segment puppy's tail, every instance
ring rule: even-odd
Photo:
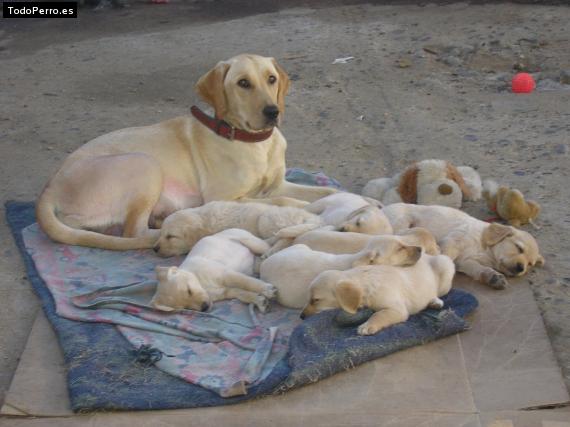
[[[152,247],[157,239],[158,235],[154,236],[131,238],[126,238],[115,236],[110,236],[95,232],[73,228],[60,221],[56,214],[56,206],[52,192],[48,185],[44,190],[40,196],[36,206],[36,215],[37,221],[43,231],[52,239],[57,242],[72,245],[84,246],[103,249],[118,250],[144,249]]]
[[[293,239],[309,231],[311,231],[321,227],[323,224],[313,223],[303,223],[305,224],[300,224],[284,228],[275,233],[275,237],[282,239]]]

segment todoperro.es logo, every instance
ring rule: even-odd
[[[77,18],[77,2],[67,2],[63,1],[55,2],[21,1],[17,2],[3,1],[3,18]]]

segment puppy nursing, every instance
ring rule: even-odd
[[[245,230],[229,229],[212,236],[205,237],[198,242],[179,267],[156,267],[159,284],[150,305],[165,312],[185,308],[200,311],[209,311],[213,302],[225,299],[236,298],[243,302],[255,304],[263,313],[268,305],[268,298],[275,296],[275,287],[252,277],[255,256],[269,249],[266,243]]]
[[[406,321],[410,315],[417,313],[428,307],[443,308],[443,303],[439,298],[450,291],[455,270],[454,264],[449,257],[442,255],[434,256],[423,254],[415,264],[406,268],[385,265],[363,266],[344,271],[329,270],[318,275],[311,284],[309,289],[310,299],[300,315],[304,318],[325,310],[340,308],[350,313],[355,313],[359,308],[367,307],[375,311],[371,318],[357,328],[358,335],[371,335],[391,325]]]
[[[382,238],[385,236],[377,236],[377,240],[372,239],[362,251],[352,254],[332,254],[313,250],[302,244],[292,246],[277,253],[264,260],[260,267],[260,278],[264,281],[271,283],[277,288],[278,294],[277,300],[282,305],[293,308],[301,308],[308,302],[309,286],[312,280],[321,272],[332,269],[339,270],[345,270],[359,265],[380,264],[387,264],[404,266],[413,265],[419,258],[421,254],[421,248],[416,246],[407,246],[395,239]]]

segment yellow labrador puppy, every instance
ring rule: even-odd
[[[160,256],[171,256],[187,253],[202,238],[230,228],[237,228],[246,230],[260,238],[267,239],[283,228],[298,225],[316,228],[322,225],[320,217],[303,209],[292,207],[283,207],[262,203],[246,203],[226,201],[215,201],[196,208],[191,208],[178,211],[167,217],[161,229],[160,237],[153,248]]]
[[[153,247],[159,232],[149,227],[158,227],[166,216],[180,209],[199,206],[213,200],[234,200],[242,198],[288,197],[312,201],[333,193],[334,189],[293,184],[284,181],[286,141],[277,126],[284,112],[284,99],[289,87],[289,78],[273,58],[244,54],[219,63],[199,80],[196,86],[197,93],[215,110],[215,117],[210,117],[193,106],[191,115],[179,117],[149,126],[122,129],[99,137],[85,144],[69,156],[45,187],[37,203],[37,219],[43,230],[53,239],[62,243],[118,250]],[[102,234],[108,227],[122,225],[122,237]]]
[[[324,310],[339,308],[354,314],[359,308],[368,307],[376,312],[357,329],[359,335],[371,335],[391,325],[406,321],[410,315],[418,313],[427,307],[442,308],[444,303],[438,298],[448,293],[451,288],[455,269],[453,261],[445,255],[434,256],[423,254],[415,264],[409,267],[400,267],[381,265],[359,267],[344,271],[325,271],[315,278],[309,287],[310,299],[300,316],[304,318]]]
[[[228,229],[214,235],[206,237],[199,241],[179,267],[156,267],[158,282],[157,290],[151,302],[152,306],[163,311],[169,311],[186,308],[199,311],[208,311],[214,301],[235,298],[246,303],[252,303],[265,313],[269,299],[275,296],[276,290],[273,286],[252,277],[255,257],[267,250],[267,244],[247,231],[238,229]]]
[[[289,247],[271,256],[263,261],[260,266],[260,280],[270,283],[276,287],[278,292],[278,302],[282,305],[293,308],[303,308],[309,300],[309,285],[316,276],[325,270],[345,270],[362,265],[383,264],[403,266],[413,265],[420,258],[422,251],[421,247],[404,245],[394,239],[390,240],[379,239],[370,241],[364,249],[354,254],[333,254],[312,250],[308,246],[300,244]]]
[[[411,229],[402,231],[397,235],[384,235],[380,236],[351,232],[340,232],[336,231],[319,229],[308,232],[298,237],[294,240],[294,244],[304,244],[314,250],[335,254],[340,254],[355,253],[361,250],[372,241],[395,241],[405,245],[418,246],[423,248],[425,252],[431,255],[437,255],[441,253],[434,237],[427,229],[416,227]]]
[[[442,253],[454,260],[458,271],[465,273],[472,278],[497,289],[503,289],[508,283],[504,275],[516,277],[524,275],[531,267],[544,265],[544,258],[540,254],[536,240],[528,233],[510,226],[494,223],[490,224],[475,218],[457,209],[441,206],[427,206],[399,203],[387,206],[383,210],[396,232],[413,227],[422,227],[428,229],[435,237],[441,247]]]

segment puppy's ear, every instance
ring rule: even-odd
[[[351,282],[344,281],[337,284],[335,291],[336,297],[339,304],[342,309],[347,312],[352,314],[356,313],[361,304],[362,298],[362,291],[360,287],[355,284]]]
[[[280,118],[283,114],[285,109],[285,97],[288,92],[290,85],[290,80],[287,74],[284,69],[280,66],[274,58],[272,58],[273,64],[279,76],[278,85],[278,90],[277,101],[280,113]]]
[[[543,267],[545,263],[545,260],[543,256],[539,254],[537,260],[537,261],[535,265],[539,267]]]
[[[511,227],[496,223],[492,223],[484,229],[482,236],[482,243],[484,248],[491,247],[499,243],[506,238],[513,235],[513,231]]]
[[[227,104],[224,87],[224,81],[231,64],[225,62],[219,62],[215,67],[200,78],[194,88],[202,99],[214,108],[216,117],[221,118],[224,116],[227,110]]]

